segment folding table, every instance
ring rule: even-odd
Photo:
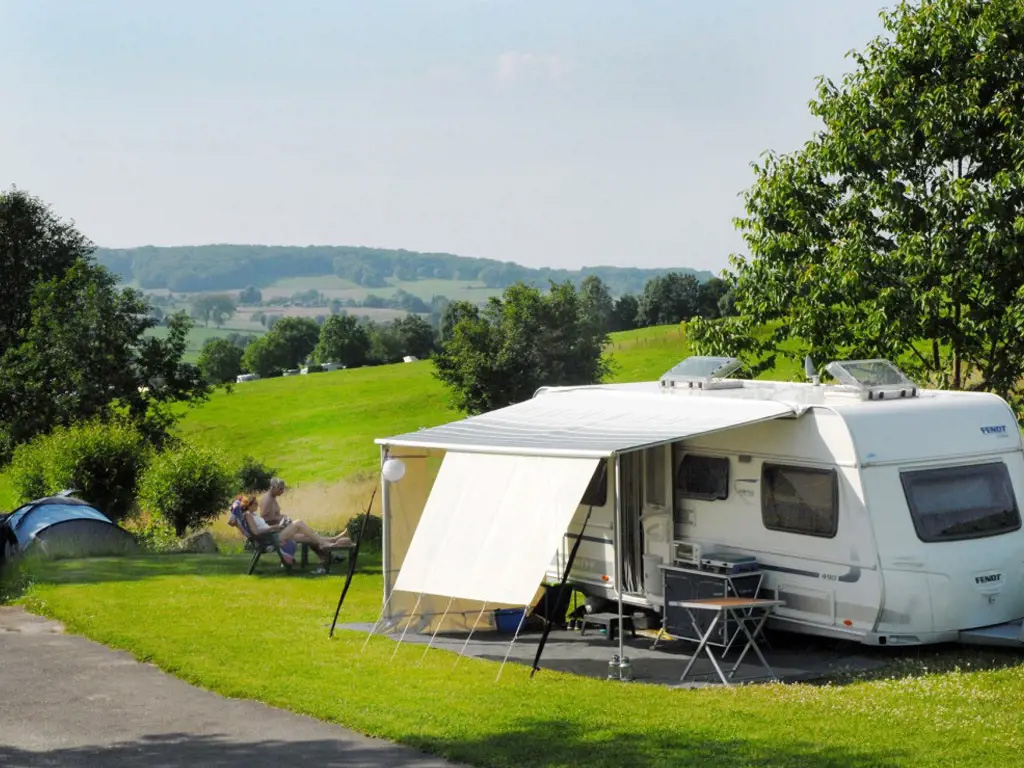
[[[778,600],[736,597],[680,601],[677,605],[690,612],[698,610],[714,611],[715,615],[701,636],[698,646],[689,661],[680,678],[680,682],[684,681],[702,652],[707,655],[723,684],[728,685],[749,651],[753,650],[771,680],[778,680],[776,676],[758,647],[757,641],[763,630],[767,620],[775,608],[785,604]],[[718,624],[725,618],[735,622],[746,638],[746,644],[730,671],[726,674],[712,652],[709,642]],[[695,627],[699,623],[694,621]]]

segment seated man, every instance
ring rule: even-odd
[[[259,516],[268,524],[272,526],[281,526],[282,531],[292,521],[287,516],[283,515],[277,499],[284,493],[287,488],[285,481],[278,477],[273,477],[270,482],[268,492],[264,494],[260,502]],[[352,542],[345,529],[335,537],[320,537],[317,533],[310,536],[300,529],[292,535],[291,540],[301,544],[306,543],[325,564],[329,564],[331,556],[329,548],[323,545],[321,541],[332,541],[331,547],[342,547],[351,546]],[[306,524],[302,523],[305,528],[311,531]],[[282,542],[287,540],[282,535]]]

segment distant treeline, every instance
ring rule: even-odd
[[[519,281],[546,288],[548,281],[571,281],[578,285],[588,274],[600,277],[614,295],[641,292],[648,280],[671,271],[692,274],[703,282],[713,276],[711,272],[682,268],[670,269],[643,269],[627,267],[586,267],[580,270],[542,268],[534,269],[508,262],[446,254],[345,246],[305,246],[206,245],[202,246],[162,247],[148,246],[129,249],[97,249],[95,255],[99,262],[128,281],[134,280],[144,289],[167,289],[178,292],[224,291],[251,285],[265,287],[280,279],[333,274],[365,287],[384,287],[388,278],[409,281],[430,279],[482,281],[486,287],[500,289]]]

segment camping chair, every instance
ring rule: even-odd
[[[267,531],[260,533],[253,533],[246,524],[244,511],[236,504],[232,504],[230,524],[236,527],[250,545],[254,552],[246,575],[252,575],[262,555],[269,552],[276,552],[285,570],[291,571],[294,560],[293,554],[283,551],[281,542],[276,531]]]

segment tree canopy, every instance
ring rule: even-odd
[[[326,319],[320,331],[319,340],[314,353],[315,359],[322,363],[327,362],[338,362],[350,368],[363,365],[367,361],[370,345],[370,339],[365,326],[354,317],[343,315],[332,315]]]
[[[732,296],[739,317],[728,323],[695,322],[691,335],[702,351],[741,353],[770,366],[783,345],[798,357],[810,352],[818,359],[885,357],[896,361],[924,382],[940,386],[991,390],[1016,399],[1024,363],[1024,5],[1017,0],[927,0],[915,5],[904,3],[882,15],[887,34],[869,43],[863,52],[851,55],[856,68],[838,83],[821,78],[811,110],[824,125],[799,151],[787,155],[769,154],[754,167],[755,181],[745,197],[746,215],[737,221],[751,256],[734,258],[735,281]],[[758,340],[753,330],[767,323],[773,332]]]
[[[575,385],[597,383],[607,374],[609,364],[602,351],[608,336],[589,322],[579,295],[571,283],[552,284],[550,293],[543,294],[534,287],[519,284],[506,288],[501,298],[492,298],[482,310],[470,305],[461,305],[452,312],[454,325],[435,358],[435,375],[449,387],[456,406],[470,413],[482,412],[528,399],[542,385]]]
[[[70,224],[61,221],[42,201],[18,190],[0,194],[0,264],[3,268],[0,312],[0,462],[7,460],[13,447],[53,428],[92,418],[124,417],[140,426],[150,439],[161,440],[173,419],[169,405],[177,401],[193,401],[205,397],[208,389],[196,366],[181,362],[191,321],[181,313],[168,317],[166,335],[161,339],[145,333],[156,324],[142,295],[135,290],[118,290],[116,277],[91,259],[91,243]]]

